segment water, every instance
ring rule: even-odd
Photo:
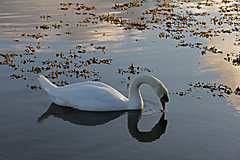
[[[4,54],[14,52],[18,54],[25,54],[26,46],[31,44],[36,50],[33,55],[14,56],[14,64],[20,64],[17,71],[7,65],[0,66],[1,89],[0,94],[1,105],[0,120],[1,129],[0,136],[0,159],[22,159],[125,159],[145,159],[149,158],[158,159],[240,159],[239,149],[239,96],[223,94],[227,98],[213,97],[211,92],[203,88],[195,89],[185,96],[179,96],[175,92],[184,92],[191,86],[187,84],[197,82],[222,83],[234,89],[239,86],[239,67],[223,59],[227,53],[238,53],[238,46],[233,46],[238,33],[226,34],[210,38],[192,37],[186,32],[185,42],[200,42],[209,47],[214,46],[219,50],[223,50],[223,54],[208,53],[204,56],[201,55],[201,49],[186,47],[175,47],[181,42],[172,38],[159,38],[159,33],[163,31],[164,24],[155,24],[147,23],[151,28],[141,31],[137,29],[125,30],[121,26],[98,20],[96,24],[88,23],[81,27],[76,25],[90,15],[75,15],[74,4],[67,10],[60,10],[60,1],[42,2],[25,0],[21,1],[1,2],[0,21],[0,52]],[[60,57],[56,57],[56,53],[62,52],[68,57],[70,48],[82,58],[71,59],[70,69],[87,70],[94,72],[98,75],[94,77],[92,72],[89,78],[77,77],[72,73],[74,77],[59,75],[57,79],[49,79],[53,81],[63,80],[71,83],[99,78],[101,82],[109,84],[127,96],[128,92],[127,85],[129,75],[131,80],[135,75],[129,73],[119,74],[118,69],[128,70],[130,64],[141,67],[140,74],[150,74],[159,78],[166,86],[170,93],[170,101],[167,105],[167,111],[164,116],[160,111],[161,107],[159,100],[152,89],[145,84],[140,88],[147,108],[142,112],[125,112],[91,113],[53,105],[45,92],[39,89],[31,91],[30,86],[39,85],[36,79],[37,74],[30,72],[31,68],[41,66],[48,67],[41,62],[48,60],[66,61]],[[156,1],[145,1],[142,7],[134,7],[127,10],[115,10],[111,8],[116,2],[100,1],[80,1],[87,6],[95,6],[98,10],[82,11],[78,12],[96,13],[100,15],[115,12],[116,16],[127,18],[133,21],[139,20],[143,12],[155,6]],[[112,59],[111,64],[92,64],[78,68],[72,64],[88,60],[93,57],[100,59]],[[218,4],[214,4],[212,8],[204,7],[200,10],[210,12],[210,16],[197,17],[202,21],[209,23],[209,18],[218,15]],[[47,30],[38,29],[41,25],[46,24],[50,26],[55,23],[62,25],[60,29],[51,28]],[[20,36],[24,33],[48,35],[38,39],[25,36]],[[56,70],[64,70],[56,67],[49,70],[43,70],[41,74],[47,75]],[[9,78],[11,74],[23,75],[28,79],[18,78]],[[94,46],[106,46],[104,50],[95,50]],[[36,62],[20,63],[24,59],[32,59]],[[52,18],[39,18],[48,13]],[[193,2],[188,4],[184,3],[182,7],[197,4]],[[153,25],[158,25],[161,29],[152,29]],[[77,53],[78,50],[86,50],[86,53]],[[78,44],[83,45],[81,49],[75,48]],[[224,30],[230,27],[226,24]],[[26,72],[20,72],[23,67]],[[35,48],[39,44],[41,48]],[[67,31],[73,33],[68,35]],[[1,61],[5,61],[2,56]],[[129,1],[120,1],[124,3]]]

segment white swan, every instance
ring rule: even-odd
[[[160,80],[150,75],[140,75],[133,79],[130,85],[129,94],[128,98],[127,98],[119,92],[110,86],[106,84],[99,82],[92,82],[92,81],[77,83],[61,87],[58,87],[52,83],[42,75],[39,75],[38,80],[42,87],[48,94],[54,103],[63,106],[67,106],[77,108],[81,110],[92,111],[109,111],[132,110],[138,110],[143,109],[143,101],[142,97],[140,93],[140,85],[145,83],[151,86],[157,95],[160,99],[164,110],[165,108],[165,102],[168,102],[169,98],[168,90],[167,89]]]

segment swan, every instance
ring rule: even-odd
[[[62,106],[66,106],[76,108],[87,111],[110,111],[133,110],[139,110],[143,109],[144,103],[143,105],[143,100],[140,91],[140,85],[145,83],[151,86],[155,92],[158,97],[159,97],[163,107],[163,110],[165,110],[165,105],[169,100],[169,94],[167,89],[161,81],[153,76],[149,75],[138,75],[131,81],[130,85],[128,98],[123,95],[118,91],[110,86],[101,82],[96,82],[90,81],[77,83],[61,87],[58,87],[52,83],[43,75],[39,75],[37,78],[42,87],[48,94],[52,101],[58,105]]]

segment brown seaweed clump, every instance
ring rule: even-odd
[[[213,93],[212,94],[213,97],[217,97],[224,98],[229,96],[233,94],[238,95],[240,95],[240,89],[238,86],[235,90],[229,86],[224,84],[219,84],[215,83],[211,84],[207,82],[207,83],[202,82],[199,82],[195,83],[190,83],[189,86],[191,87],[183,92],[174,92],[171,94],[176,94],[180,96],[185,96],[191,93],[193,93],[193,91],[198,92],[203,91],[201,90],[205,90],[209,93]]]
[[[129,65],[127,69],[123,69],[119,68],[116,70],[118,70],[117,73],[124,75],[122,81],[121,79],[121,83],[126,83],[127,85],[127,89],[129,86],[129,81],[131,80],[131,76],[130,75],[140,74],[142,72],[150,72],[154,71],[145,67],[144,68],[139,66],[134,66],[132,62],[131,65]],[[124,77],[127,76],[127,79]]]
[[[44,74],[48,78],[54,80],[58,80],[56,81],[52,82],[58,86],[62,86],[70,84],[67,80],[61,79],[65,77],[74,78],[80,78],[89,79],[93,81],[100,81],[101,77],[99,72],[94,69],[87,69],[91,65],[100,65],[104,64],[107,65],[111,65],[113,59],[109,58],[102,58],[98,57],[105,54],[106,46],[94,45],[94,43],[89,43],[91,44],[87,46],[79,45],[81,44],[76,45],[74,49],[69,49],[69,51],[56,53],[56,59],[47,59],[42,61],[39,66],[39,61],[36,53],[41,47],[40,43],[38,43],[35,48],[33,45],[27,45],[23,53],[18,54],[14,52],[0,53],[1,60],[0,65],[12,67],[17,72],[10,75],[11,78],[16,79],[22,79],[27,80],[30,75],[30,77],[34,74]],[[26,86],[33,90],[41,89],[41,87],[34,84],[34,85],[27,84]],[[85,58],[86,53],[91,51],[95,56],[89,57],[87,54]],[[84,48],[90,48],[87,50]],[[29,69],[30,62],[31,65]],[[19,71],[19,66],[21,68]],[[29,58],[33,57],[34,59]]]

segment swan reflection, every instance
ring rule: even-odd
[[[169,121],[165,120],[165,113],[163,112],[161,117],[159,121],[155,125],[152,129],[152,130],[147,132],[143,132],[139,131],[138,127],[138,123],[140,119],[141,115],[142,114],[137,114],[133,112],[128,112],[128,129],[133,138],[137,139],[140,142],[151,142],[156,140],[160,138],[162,134],[164,134],[166,130],[167,124],[167,122]]]
[[[153,127],[151,131],[147,132],[143,132],[139,131],[138,127],[138,123],[141,117],[142,113],[141,111],[124,111],[102,112],[97,112],[81,111],[81,110],[69,107],[60,106],[53,103],[52,103],[46,112],[41,115],[37,120],[37,123],[42,123],[51,115],[55,117],[60,118],[71,123],[79,125],[90,126],[102,125],[121,116],[122,115],[127,112],[128,114],[128,129],[133,138],[137,139],[140,142],[151,142],[160,138],[162,134],[164,134],[166,130],[167,122],[167,120],[165,120],[165,113],[162,114],[162,116],[155,126]]]
[[[67,121],[74,124],[88,126],[94,126],[104,124],[112,120],[117,118],[125,112],[121,111],[123,112],[94,112],[84,111],[70,107],[60,106],[54,103],[52,103],[46,112],[41,115],[37,120],[38,123],[43,123],[45,119],[52,115],[55,117],[63,119],[65,121]]]

